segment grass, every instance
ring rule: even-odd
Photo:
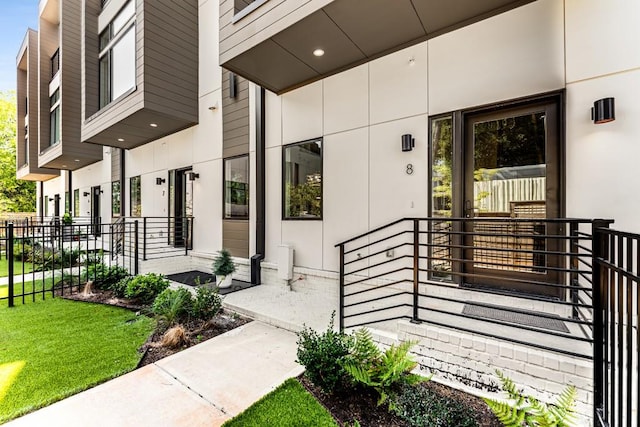
[[[24,300],[25,302],[29,302],[33,301],[34,296],[29,294],[36,292],[35,299],[43,300],[41,293],[44,285],[46,299],[52,298],[51,291],[51,286],[54,280],[50,278],[43,280],[37,280],[32,282],[16,283],[13,286],[15,299],[14,300],[16,305],[22,303],[22,297],[17,295],[25,295]],[[0,310],[1,309],[8,304],[6,300],[1,300],[8,297],[8,292],[9,288],[8,285],[0,285]]]
[[[9,261],[3,257],[0,261],[0,277],[8,277],[8,271]],[[13,261],[14,270],[14,274],[19,275],[23,273],[22,267],[23,265],[23,261]],[[24,262],[24,272],[27,273],[33,271],[33,264]]]
[[[327,410],[310,394],[304,388],[295,378],[290,378],[273,391],[265,396],[242,413],[222,425],[226,427],[296,426],[298,427],[309,426],[317,427],[338,425]]]
[[[134,369],[141,356],[137,351],[152,331],[155,325],[153,320],[116,307],[78,302],[55,298],[24,305],[18,305],[14,308],[0,307],[0,424],[21,415],[71,395]]]

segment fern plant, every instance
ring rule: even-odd
[[[400,384],[414,385],[420,382],[427,381],[431,378],[410,373],[418,365],[409,354],[410,349],[415,343],[411,341],[404,342],[397,346],[393,345],[383,352],[376,346],[369,331],[363,328],[355,332],[349,354],[343,361],[344,368],[354,381],[375,389],[379,393],[378,405],[382,404],[388,399],[393,387]],[[390,406],[394,405],[390,400]]]
[[[530,396],[524,395],[522,390],[517,389],[515,383],[498,369],[496,373],[502,385],[502,389],[507,395],[507,401],[503,401],[486,398],[484,400],[492,411],[503,424],[508,427],[573,427],[575,399],[577,393],[574,386],[569,386],[562,391],[555,404],[548,405]]]

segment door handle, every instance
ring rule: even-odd
[[[470,200],[466,200],[465,203],[465,210],[464,208],[466,218],[471,218],[472,216],[472,205]]]

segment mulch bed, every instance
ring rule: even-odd
[[[341,426],[352,426],[356,419],[362,427],[405,427],[410,425],[387,410],[387,404],[377,406],[378,395],[374,390],[361,388],[357,390],[339,394],[330,395],[323,392],[303,375],[297,378],[301,383],[332,415]],[[443,396],[458,400],[466,406],[471,408],[477,415],[476,419],[480,427],[501,427],[502,425],[484,402],[479,398],[458,390],[430,381],[419,385],[430,388]]]

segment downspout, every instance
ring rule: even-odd
[[[125,193],[125,150],[120,147],[120,217],[123,218],[125,217],[125,198],[126,200]]]
[[[44,182],[40,180],[40,224],[44,224]]]
[[[72,217],[73,217],[75,213],[73,212],[74,208],[72,201],[73,200],[72,181],[72,172],[70,169],[68,172],[68,184],[67,193],[69,196],[69,201],[68,199],[69,207],[69,211],[68,211]],[[67,212],[66,207],[67,200],[65,196],[65,213]]]
[[[265,258],[265,207],[266,203],[265,184],[265,148],[266,144],[265,109],[265,90],[262,86],[257,91],[256,101],[257,106],[256,113],[256,231],[255,242],[256,252],[251,258],[251,284],[256,285],[261,284],[261,269],[260,262]]]

